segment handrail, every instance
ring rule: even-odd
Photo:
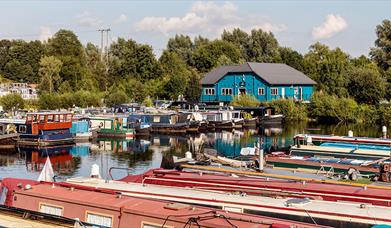
[[[111,167],[109,170],[109,175],[112,180],[114,180],[114,178],[112,176],[111,171],[114,169],[121,170],[125,170],[129,171],[130,170],[134,170],[134,168],[130,168],[120,167]]]

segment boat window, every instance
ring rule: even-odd
[[[39,121],[40,123],[44,123],[45,119],[45,116],[44,115],[40,115],[39,117]]]
[[[39,211],[42,213],[44,213],[58,216],[62,216],[63,214],[63,207],[54,205],[44,204],[43,203],[39,205]]]
[[[24,125],[20,125],[19,128],[19,133],[26,133],[26,126]]]
[[[153,122],[160,122],[160,116],[154,116],[153,118]]]
[[[163,227],[163,224],[149,223],[151,222],[142,221],[141,224],[141,228],[171,228],[174,226],[170,226],[164,225]]]
[[[60,121],[58,122],[64,122],[64,116],[63,115],[59,115]]]
[[[53,122],[54,118],[54,116],[52,115],[48,115],[48,119],[47,122]]]
[[[37,123],[38,119],[38,116],[36,115],[34,115],[34,119],[33,122],[36,123]]]
[[[54,120],[55,122],[59,122],[60,120],[60,119],[59,115],[54,115]]]
[[[112,227],[112,223],[113,219],[112,216],[105,215],[96,213],[87,212],[87,215],[86,222],[96,225],[102,226],[105,227]]]
[[[4,132],[4,126],[2,125],[0,125],[0,134],[3,134]]]

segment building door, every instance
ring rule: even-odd
[[[244,88],[239,88],[239,95],[246,95],[246,89]]]
[[[281,88],[281,98],[285,98],[285,88]]]

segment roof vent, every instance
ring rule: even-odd
[[[287,200],[285,203],[286,206],[289,207],[296,206],[300,206],[308,204],[311,202],[308,198],[294,198]]]
[[[190,208],[190,205],[178,203],[169,203],[165,206],[164,207],[165,209],[176,210],[176,211],[187,208]]]

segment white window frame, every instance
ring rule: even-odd
[[[258,90],[258,95],[265,95],[265,88],[263,87],[259,87]]]
[[[59,216],[63,216],[64,212],[64,207],[62,206],[56,205],[45,203],[39,203],[39,212],[43,213],[48,214]]]
[[[278,96],[278,88],[271,88],[270,91],[271,96]]]
[[[91,224],[102,226],[109,227],[113,227],[113,223],[114,219],[112,215],[104,214],[96,212],[90,211],[86,211],[85,217],[85,221]],[[92,220],[93,218],[88,216],[95,216],[95,220],[97,216],[98,217],[102,217],[104,219],[109,219],[110,221],[110,225],[108,226],[104,224],[102,224],[106,221],[101,221],[101,224],[99,224],[95,222]]]
[[[18,132],[21,133],[26,133],[27,131],[27,126],[25,125],[19,125],[19,127]],[[23,128],[23,132],[22,130]]]
[[[221,91],[221,95],[225,96],[229,96],[233,95],[233,91],[232,88],[222,88]]]
[[[205,89],[204,92],[205,90],[205,95],[215,95],[215,88],[205,88]]]

